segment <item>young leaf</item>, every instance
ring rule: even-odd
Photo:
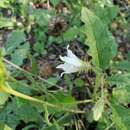
[[[93,64],[100,68],[104,70],[105,69],[109,67],[110,63],[110,62],[115,55],[116,55],[117,51],[117,46],[112,35],[108,30],[107,26],[101,21],[99,17],[96,16],[93,12],[88,9],[84,7],[82,9],[81,15],[81,19],[85,24],[85,31],[84,33],[86,34],[87,38],[86,44],[89,46],[89,55],[93,56],[92,57],[92,60]]]
[[[112,76],[108,78],[108,83],[109,81],[110,85],[117,85],[119,87],[123,87],[127,85],[130,85],[130,79],[129,81],[130,77],[130,73],[125,73],[127,74],[120,74],[112,75]]]

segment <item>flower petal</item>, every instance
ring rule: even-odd
[[[66,72],[64,73],[73,73],[79,71],[80,68],[78,67],[76,67],[70,64],[66,63],[62,64],[61,64],[56,67],[56,68],[61,69],[62,69]]]
[[[69,48],[69,44],[67,47],[67,57],[77,59],[75,60],[80,60]]]
[[[68,49],[67,52],[67,57],[72,58],[78,60],[80,60],[72,51]]]
[[[65,57],[60,56],[60,59],[65,62],[74,66],[79,67],[83,64],[81,62],[78,58],[78,60],[73,58],[68,58],[70,57],[64,56]]]

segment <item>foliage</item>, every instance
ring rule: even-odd
[[[86,1],[82,0],[57,0],[1,0],[0,3],[0,55],[0,130],[65,130],[87,130],[91,129],[104,130],[129,130],[130,126],[130,80],[130,54],[126,45],[121,36],[116,36],[116,33],[125,36],[125,38],[129,37],[130,31],[128,28],[129,24],[129,12],[126,8],[130,8],[130,3],[124,2],[126,4],[124,13],[121,9],[122,4],[111,0],[90,0]],[[65,75],[61,77],[57,75],[56,65],[59,64],[58,59],[59,55],[64,55],[65,47],[70,43],[70,48],[75,52],[77,56],[86,59],[90,66],[90,70],[77,74]],[[126,46],[126,51],[121,48],[119,41],[123,41],[123,46]]]

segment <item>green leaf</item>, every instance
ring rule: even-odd
[[[61,1],[59,0],[50,0],[54,7],[55,6]]]
[[[76,39],[76,37],[79,33],[79,28],[75,26],[70,28],[63,34],[64,39],[67,41],[73,40],[75,37]]]
[[[33,14],[36,20],[36,23],[40,26],[47,26],[49,21],[51,17],[50,13],[46,10],[42,9],[38,9],[34,11],[34,14]]]
[[[22,120],[24,120],[24,122],[27,122],[25,123],[30,122],[38,122],[40,117],[38,113],[35,108],[30,105],[26,104],[24,105],[19,108],[17,108],[15,112],[16,116],[17,116]]]
[[[110,85],[117,85],[117,87],[123,87],[127,85],[130,85],[130,79],[129,81],[130,77],[130,73],[126,73],[124,74],[120,74],[112,75],[112,76],[108,78],[108,83],[109,81]]]
[[[8,99],[8,94],[7,94],[0,92],[0,105],[6,104],[5,103]]]
[[[108,30],[107,26],[101,21],[99,17],[96,16],[93,12],[88,9],[83,7],[82,10],[81,15],[81,19],[85,24],[85,29],[84,33],[86,34],[87,38],[86,44],[89,46],[89,50],[88,54],[92,56],[92,60],[93,64],[100,68],[104,70],[104,69],[108,68],[113,57],[116,55],[117,51],[117,46],[114,39],[112,35]]]
[[[45,51],[44,44],[40,42],[36,42],[38,43],[35,43],[33,48],[36,52],[40,54],[44,54]]]
[[[49,84],[48,83],[47,88],[53,87],[51,86],[55,86],[58,81],[58,78],[56,77],[51,77],[47,79],[47,81],[52,84]]]
[[[8,18],[6,18],[0,17],[0,28],[7,27],[8,28],[12,28],[14,25],[12,20]]]
[[[118,7],[113,5],[109,6],[108,6],[104,8],[98,5],[99,6],[95,6],[94,11],[95,14],[101,19],[104,24],[110,24],[115,17],[116,17],[118,12],[119,12],[119,8]]]
[[[29,57],[31,62],[31,72],[34,74],[38,74],[39,71],[37,62],[34,56],[30,55]]]
[[[82,79],[78,78],[74,81],[74,82],[77,87],[82,87],[86,84],[85,83]]]
[[[93,119],[96,121],[100,120],[99,119],[102,115],[104,108],[104,101],[102,97],[96,102],[96,104],[94,106],[92,110],[93,112]]]
[[[16,105],[15,107],[15,102],[11,103],[13,102],[8,102],[6,106],[5,104],[5,108],[4,106],[0,113],[0,122],[6,121],[7,124],[14,130],[15,130],[15,128],[19,122],[19,120],[17,116],[15,115],[15,111]],[[0,130],[4,130],[2,129],[0,129]]]
[[[113,97],[119,104],[123,104],[126,105],[130,103],[130,84],[129,86],[125,86],[121,88],[114,88],[112,93]]]
[[[1,123],[0,124],[0,130],[14,130],[7,125],[2,123]]]
[[[14,64],[19,65],[23,64],[23,61],[26,57],[27,59],[27,57],[30,47],[29,43],[26,43],[24,44],[20,46],[19,45],[19,49],[16,49],[14,53],[11,54],[11,60]]]
[[[8,54],[9,54],[14,51],[17,47],[19,47],[20,44],[24,42],[25,42],[26,38],[25,40],[25,35],[23,31],[17,30],[16,30],[12,32],[7,40],[5,44],[6,44],[5,47]]]
[[[114,104],[111,104],[112,108],[112,118],[113,122],[115,122],[117,129],[118,130],[129,130],[130,126],[130,110],[129,110],[122,106]]]
[[[114,64],[112,67],[115,69],[126,71],[130,72],[130,62],[126,60],[122,60],[124,61],[120,61]]]
[[[69,109],[70,108],[76,108],[76,101],[75,100],[70,94],[62,92],[63,91],[61,91],[57,92],[58,93],[51,95],[53,94],[48,94],[47,96],[47,100],[48,102],[59,106],[64,107]],[[60,108],[58,111],[58,109],[54,109],[53,107],[53,109],[48,107],[51,113],[52,112],[61,112]]]
[[[9,5],[9,1],[5,0],[1,0],[0,3],[0,7],[5,8],[7,8]]]

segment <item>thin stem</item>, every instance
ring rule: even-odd
[[[97,96],[97,91],[100,86],[100,81],[101,75],[100,74],[96,74],[95,84],[94,88],[94,92],[93,95],[95,101]]]
[[[36,75],[25,70],[21,68],[15,64],[11,62],[4,58],[3,57],[3,61],[7,63],[8,64],[9,64],[15,68],[21,71],[22,72],[32,76],[36,77],[40,80],[44,81],[46,83],[54,86],[60,89],[61,91],[63,88],[61,86],[57,85],[54,84],[39,76],[36,76]]]
[[[2,92],[7,92],[5,93],[11,94],[18,97],[28,100],[43,104],[44,105],[46,105],[50,107],[65,111],[73,113],[85,113],[85,111],[75,110],[66,108],[63,106],[61,106],[53,104],[50,103],[39,99],[34,98],[30,96],[28,96],[19,92],[16,91],[11,88],[9,87],[11,86],[4,87],[6,86],[2,86],[0,87]],[[7,83],[6,85],[8,85]]]
[[[5,93],[6,92],[10,94],[13,94],[14,95],[22,98],[28,100],[36,102],[41,103],[50,107],[56,108],[60,110],[63,110],[74,113],[84,113],[84,111],[69,109],[62,107],[64,106],[60,106],[53,104],[49,103],[45,101],[34,98],[27,95],[25,95],[12,89],[11,87],[1,87],[1,91],[2,89]],[[16,68],[17,69],[28,74],[31,74],[32,76],[36,76],[35,75],[25,70],[24,70],[18,66],[7,60],[3,58],[3,62],[4,61],[9,64]],[[75,104],[88,103],[93,101],[91,100],[81,100],[83,101],[77,101],[73,103]],[[47,81],[39,76],[38,77],[39,79],[44,81],[50,84],[51,83]],[[7,86],[9,85],[7,84],[6,84]]]
[[[112,123],[106,128],[103,130],[108,130],[112,127],[113,127],[115,123],[114,122]]]

